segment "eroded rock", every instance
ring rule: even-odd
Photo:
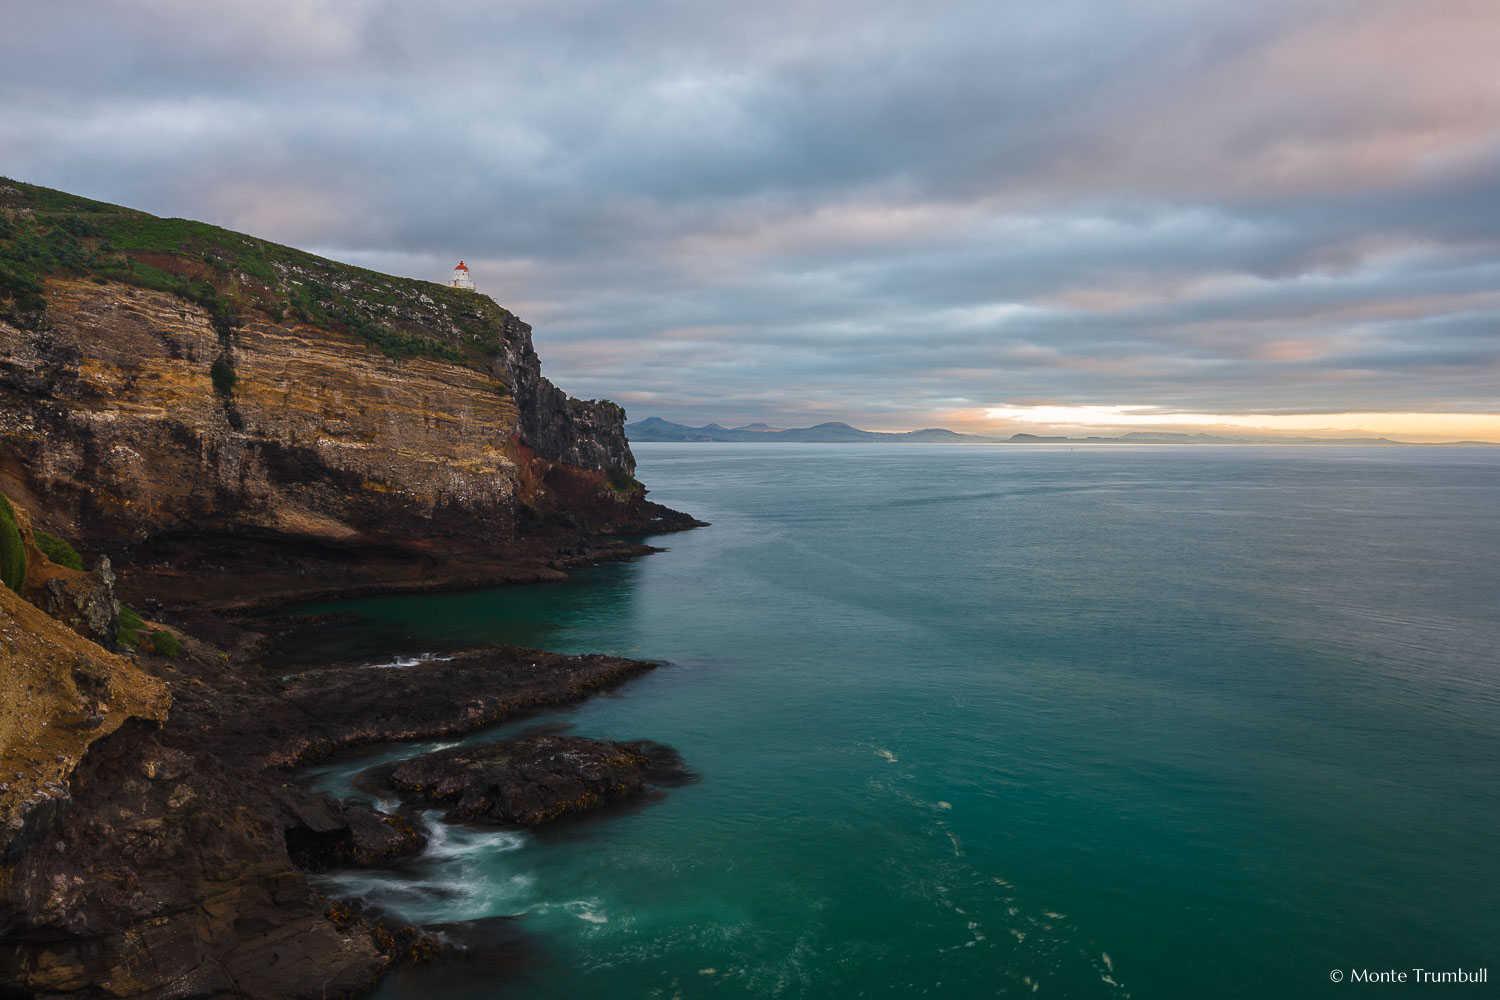
[[[448,805],[447,822],[486,821],[519,826],[531,826],[598,810],[611,804],[641,797],[652,784],[680,783],[687,776],[675,751],[647,741],[623,743],[572,736],[541,734],[503,742],[455,748],[425,754],[398,764],[389,770],[389,784],[408,801]]]
[[[185,997],[225,994],[255,998],[320,998],[350,995],[371,985],[389,962],[367,933],[343,933],[327,916],[328,906],[288,858],[282,834],[300,813],[297,799],[307,794],[257,783],[217,761],[191,763],[164,742],[175,736],[132,723],[96,744],[72,778],[74,805],[10,871],[0,901],[0,985],[50,995]]]
[[[570,657],[510,647],[491,647],[398,669],[352,665],[287,676],[228,670],[215,657],[187,656],[154,662],[176,694],[171,714],[160,727],[130,722],[92,746],[70,778],[68,791],[22,815],[15,837],[26,846],[0,886],[0,988],[51,995],[183,997],[230,995],[258,998],[342,997],[366,990],[395,959],[425,959],[437,946],[420,932],[387,925],[318,896],[306,873],[336,867],[375,865],[419,853],[425,841],[411,822],[318,795],[292,782],[287,766],[369,741],[470,731],[545,704],[573,700],[652,668],[652,664],[607,657]],[[594,777],[634,788],[638,773]],[[81,647],[90,645],[52,621],[52,626]],[[572,786],[555,785],[552,793],[569,796]]]
[[[0,777],[6,779],[0,789],[0,856],[11,865],[32,850],[43,835],[67,811],[69,777],[92,743],[115,731],[130,717],[158,721],[166,717],[170,698],[166,685],[142,671],[127,659],[104,651],[6,588],[0,586]]]

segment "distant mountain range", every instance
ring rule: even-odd
[[[1093,436],[1077,438],[1019,433],[1006,437],[965,434],[941,428],[931,428],[898,433],[861,430],[843,422],[826,422],[811,427],[782,429],[758,422],[731,429],[714,423],[699,427],[691,427],[655,417],[624,425],[628,438],[634,442],[749,442],[832,443],[913,443],[1106,444],[1298,444],[1399,445],[1406,443],[1385,438],[1237,437],[1165,432],[1132,432],[1116,437]],[[1491,442],[1461,441],[1446,444],[1483,445]]]
[[[630,441],[719,442],[767,441],[826,443],[941,443],[988,442],[996,439],[958,433],[944,429],[928,429],[899,433],[878,432],[862,430],[841,422],[828,422],[805,428],[777,429],[762,423],[751,424],[737,428],[726,428],[714,422],[698,428],[670,422],[658,417],[651,417],[638,422],[624,425]]]

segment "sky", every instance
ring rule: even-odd
[[[442,281],[461,256],[480,289],[530,322],[546,374],[574,396],[614,398],[635,418],[799,426],[831,419],[887,431],[939,425],[972,432],[1095,433],[1160,429],[1500,440],[1500,11],[1497,0],[907,0],[817,0],[450,3],[446,0],[74,0],[66,4],[0,0],[0,174],[170,216],[196,218],[383,271]]]

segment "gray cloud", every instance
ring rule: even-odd
[[[548,372],[574,394],[621,398],[636,416],[793,422],[834,417],[899,428],[1011,401],[1156,405],[1200,411],[1500,410],[1500,92],[1489,86],[1500,20],[1489,0],[1270,0],[1241,6],[1160,0],[905,4],[892,2],[403,4],[390,0],[29,4],[4,0],[0,60],[0,172],[165,214],[197,217],[384,270],[437,279],[462,255],[485,290],[532,321]]]

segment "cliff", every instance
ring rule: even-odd
[[[528,325],[483,295],[361,270],[202,223],[165,219],[0,178],[0,996],[332,998],[364,992],[393,963],[430,957],[436,940],[318,895],[306,874],[331,866],[384,864],[419,851],[425,840],[406,819],[336,802],[290,783],[287,768],[364,743],[468,732],[624,682],[653,664],[493,646],[387,674],[377,685],[360,665],[321,665],[301,675],[257,649],[263,624],[221,612],[320,593],[458,586],[559,576],[563,567],[650,550],[614,536],[690,528],[699,522],[645,499],[616,404],[570,398],[542,376]],[[176,629],[143,621],[116,598],[117,588],[143,611],[166,605]],[[553,781],[574,780],[561,766],[517,782]]]
[[[171,700],[165,684],[99,644],[102,640],[113,646],[118,607],[113,598],[107,563],[93,577],[52,564],[37,546],[27,512],[0,496],[0,514],[12,530],[6,545],[20,543],[25,574],[19,591],[0,584],[0,865],[14,865],[60,818],[72,804],[67,781],[92,744],[116,731],[131,717],[161,722]],[[50,615],[23,597],[23,592],[52,611]]]
[[[0,996],[330,998],[363,993],[394,962],[424,960],[437,952],[438,940],[319,896],[306,873],[334,866],[378,866],[419,852],[426,840],[406,819],[335,801],[288,782],[285,768],[366,743],[466,733],[543,706],[576,700],[650,669],[649,663],[598,656],[573,657],[505,647],[481,648],[390,673],[375,685],[362,665],[312,670],[300,676],[255,668],[190,637],[165,645],[140,642],[130,658],[106,651],[116,637],[97,635],[101,616],[77,614],[80,605],[111,611],[102,621],[112,629],[122,620],[105,565],[88,574],[56,564],[37,543],[27,510],[4,500],[0,560],[14,571],[0,587],[0,916]],[[511,791],[529,801],[545,800],[544,780],[570,788],[590,780],[589,768],[566,761],[543,773],[516,776]],[[55,605],[57,618],[27,600],[24,595]]]
[[[692,520],[645,501],[616,404],[570,399],[542,376],[528,325],[482,294],[362,270],[201,223],[164,219],[12,181],[0,181],[0,489],[46,514],[46,528],[73,539],[87,557],[112,556],[128,590],[187,600],[407,582],[463,586],[588,553],[608,534],[691,526]]]

